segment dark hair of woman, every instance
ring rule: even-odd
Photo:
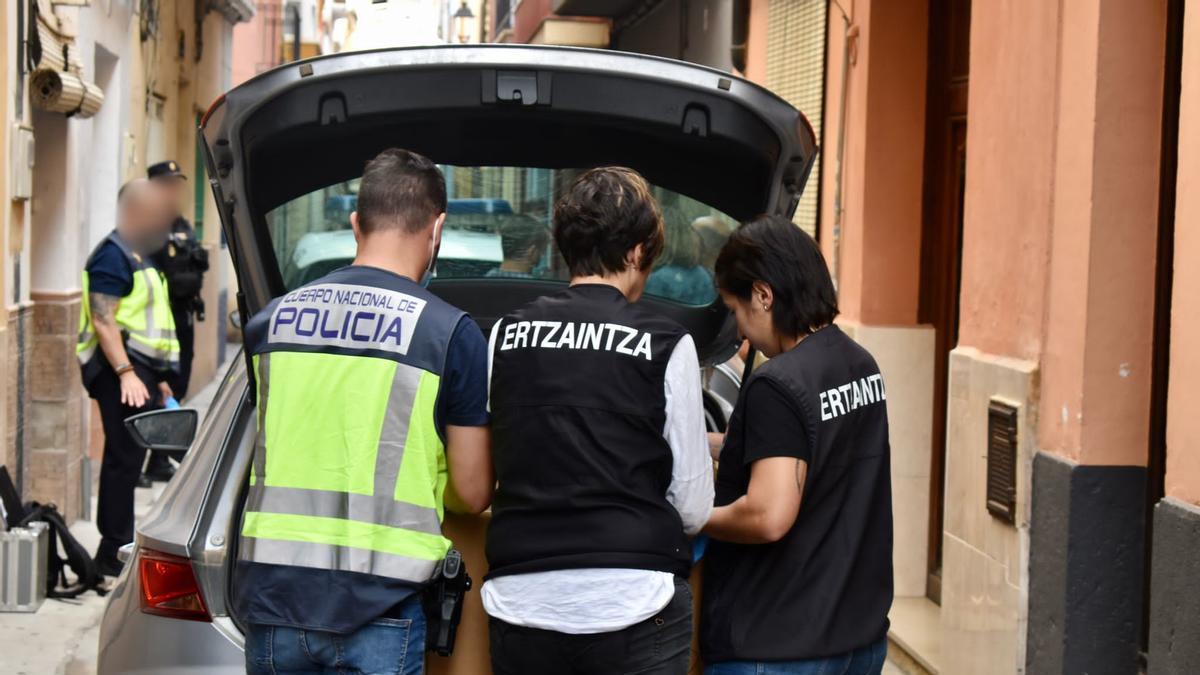
[[[776,332],[792,338],[807,335],[833,322],[838,313],[837,298],[825,260],[816,242],[795,224],[779,216],[765,215],[744,224],[732,233],[717,258],[714,271],[717,288],[744,301],[750,299],[754,283],[761,282],[771,288],[774,298],[771,308],[772,319]]]
[[[662,214],[647,182],[634,170],[622,167],[601,167],[586,171],[574,181],[556,203],[553,218],[553,237],[573,277],[621,273],[627,266],[627,255],[639,245],[643,247],[640,265],[643,270],[649,269],[664,247]]]

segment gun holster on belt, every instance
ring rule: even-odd
[[[473,586],[460,552],[453,548],[448,551],[444,560],[439,564],[434,576],[424,594],[423,603],[427,621],[426,638],[426,650],[437,653],[442,656],[448,656],[453,652],[458,624],[461,619],[463,602],[467,591]]]

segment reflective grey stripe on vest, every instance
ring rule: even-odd
[[[156,335],[155,331],[156,325],[154,314],[155,302],[155,288],[157,280],[154,275],[155,269],[150,267],[145,267],[141,270],[145,278],[145,282],[147,289],[148,298],[144,312],[145,316],[146,335],[152,337]]]
[[[145,310],[146,330],[146,336],[152,339],[163,339],[176,340],[176,334],[174,330],[164,328],[160,329],[157,326],[154,313],[155,305],[156,284],[161,280],[157,268],[146,266],[141,270],[145,276],[149,299]]]
[[[244,537],[240,549],[240,559],[251,562],[355,572],[415,581],[425,581],[433,576],[437,562],[370,550],[317,543],[263,539]]]
[[[377,496],[300,488],[267,486],[257,483],[250,487],[247,502],[249,511],[307,516],[328,517],[375,524],[441,536],[441,527],[436,509],[424,507],[396,500],[389,496]]]
[[[376,524],[441,536],[441,525],[436,509],[396,500],[394,496],[413,409],[423,371],[418,368],[398,363],[389,392],[385,414],[377,448],[374,474],[373,495],[368,495],[302,488],[266,485],[266,415],[270,383],[270,352],[259,354],[259,373],[258,431],[252,460],[256,482],[250,487],[246,504],[246,511],[325,517]],[[282,548],[273,549],[278,556],[285,556],[286,548],[296,542],[278,542]],[[254,562],[272,562],[249,556]],[[305,562],[285,563],[278,564],[298,564],[308,566]]]
[[[258,354],[258,378],[259,388],[257,404],[257,431],[253,456],[253,469],[257,484],[262,484],[265,479],[265,460],[266,448],[265,444],[266,432],[266,415],[269,392],[270,374],[270,353]]]
[[[128,351],[133,351],[146,357],[156,364],[171,364],[176,363],[180,360],[178,354],[172,352],[165,355],[158,350],[140,343],[137,339],[131,338],[126,342],[125,346]]]
[[[413,408],[422,373],[421,369],[398,362],[389,394],[383,426],[380,434],[375,466],[373,495],[381,498],[394,496]]]

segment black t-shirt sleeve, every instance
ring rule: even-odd
[[[744,462],[747,466],[758,460],[770,457],[793,457],[810,463],[812,453],[802,415],[791,396],[777,385],[762,376],[749,383],[745,401],[744,438]]]
[[[89,292],[117,297],[124,297],[132,291],[133,285],[133,276],[132,269],[125,255],[117,245],[108,242],[97,251],[90,261],[87,267]]]
[[[488,389],[487,359],[488,351],[487,342],[477,324],[471,319],[463,317],[452,336],[449,346],[439,403],[440,424],[458,426],[486,426],[489,421],[487,405]]]

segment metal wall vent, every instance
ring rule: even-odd
[[[988,415],[986,504],[989,512],[995,517],[1011,524],[1015,523],[1017,471],[1017,450],[1018,412],[1016,406],[993,400],[989,403]]]

